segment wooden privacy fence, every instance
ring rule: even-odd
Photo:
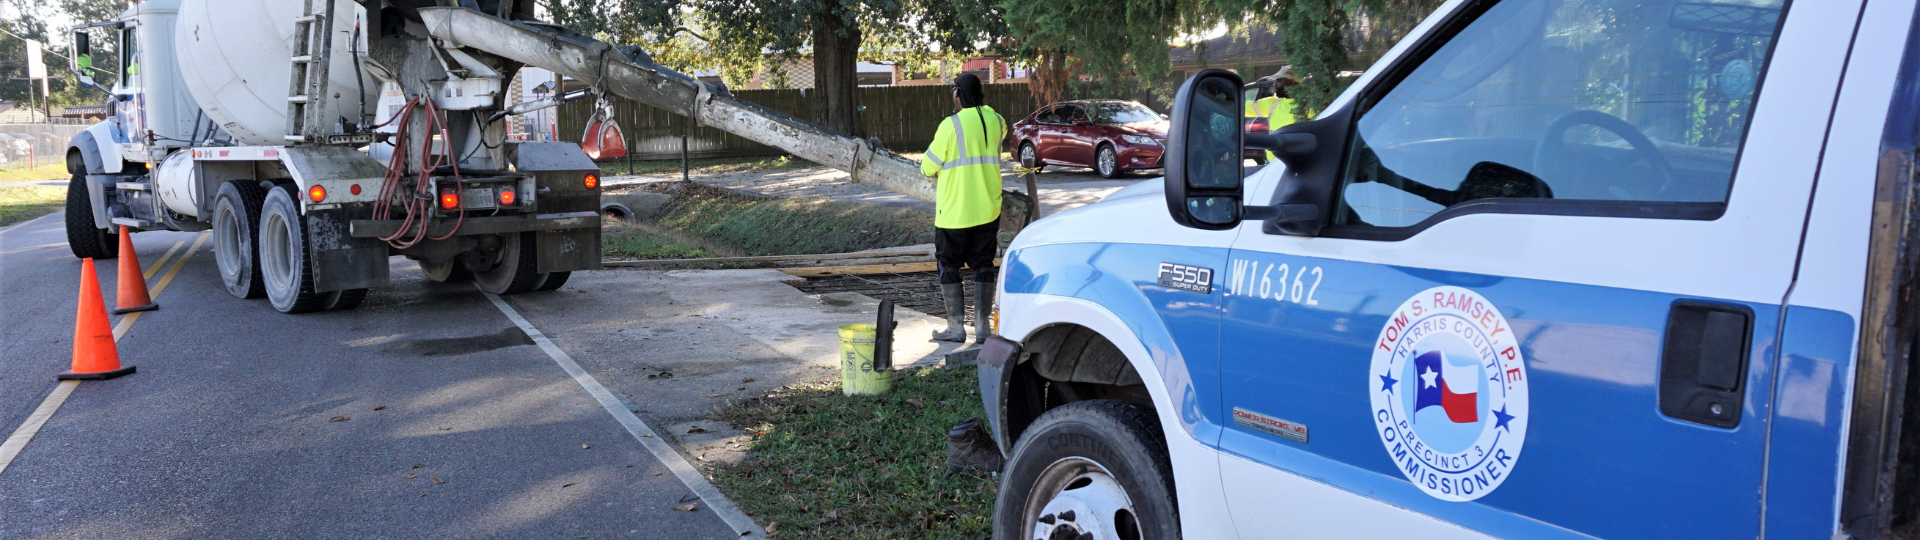
[[[628,139],[633,159],[678,159],[681,151],[681,134],[688,134],[688,154],[694,158],[782,155],[786,152],[714,128],[700,127],[688,131],[688,118],[619,97],[612,97],[616,119]],[[945,85],[859,88],[857,96],[867,137],[878,138],[886,148],[895,152],[922,152],[930,144],[939,122],[954,112],[950,87]],[[805,120],[812,120],[812,92],[800,90],[742,90],[733,94],[747,101]],[[1009,125],[1031,113],[1035,107],[1024,84],[995,84],[985,86],[987,104],[1007,118]],[[559,107],[557,130],[562,141],[578,142],[593,108],[593,100],[581,99]]]

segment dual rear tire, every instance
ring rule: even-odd
[[[230,294],[243,299],[266,297],[276,310],[285,313],[302,313],[322,310],[353,309],[361,304],[367,293],[365,288],[322,292],[316,292],[311,258],[307,249],[308,234],[297,203],[297,189],[291,183],[266,188],[251,181],[232,181],[222,185],[217,195],[214,213],[215,252],[223,283]]]

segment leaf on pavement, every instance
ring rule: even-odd
[[[702,433],[706,433],[709,431],[704,429],[697,426],[695,426],[688,429],[687,433],[691,434]]]
[[[383,405],[379,405],[381,406],[376,406],[371,409],[374,411],[378,411],[385,410],[387,407]]]
[[[686,504],[673,505],[671,508],[678,511],[690,512],[695,510],[699,507],[697,502],[684,503]]]
[[[338,422],[343,421],[347,421],[351,419],[347,416],[341,415],[337,415],[330,418],[330,421]]]
[[[577,482],[569,482],[560,486],[563,488],[571,487],[577,484]]]
[[[774,536],[778,531],[778,523],[768,523],[764,529],[768,537]]]
[[[589,449],[590,445],[586,443],[582,443],[581,446],[582,449]]]
[[[440,484],[445,483],[444,479],[439,478],[435,477],[430,480],[435,484]]]

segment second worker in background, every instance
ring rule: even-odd
[[[954,80],[952,92],[956,113],[942,121],[921,163],[922,173],[937,178],[935,253],[948,322],[947,328],[932,335],[936,341],[965,342],[965,294],[961,272],[963,265],[973,270],[975,309],[975,342],[982,342],[992,333],[988,323],[997,274],[996,261],[1001,200],[1001,150],[1008,131],[1004,119],[985,103],[981,80],[973,74],[963,74]]]

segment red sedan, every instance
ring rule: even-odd
[[[1162,157],[1169,123],[1165,117],[1136,101],[1086,100],[1061,102],[1049,107],[1044,107],[1014,124],[1013,135],[1020,162],[1029,166],[1055,165],[1089,167],[1108,179],[1118,177],[1123,171],[1162,168]]]

